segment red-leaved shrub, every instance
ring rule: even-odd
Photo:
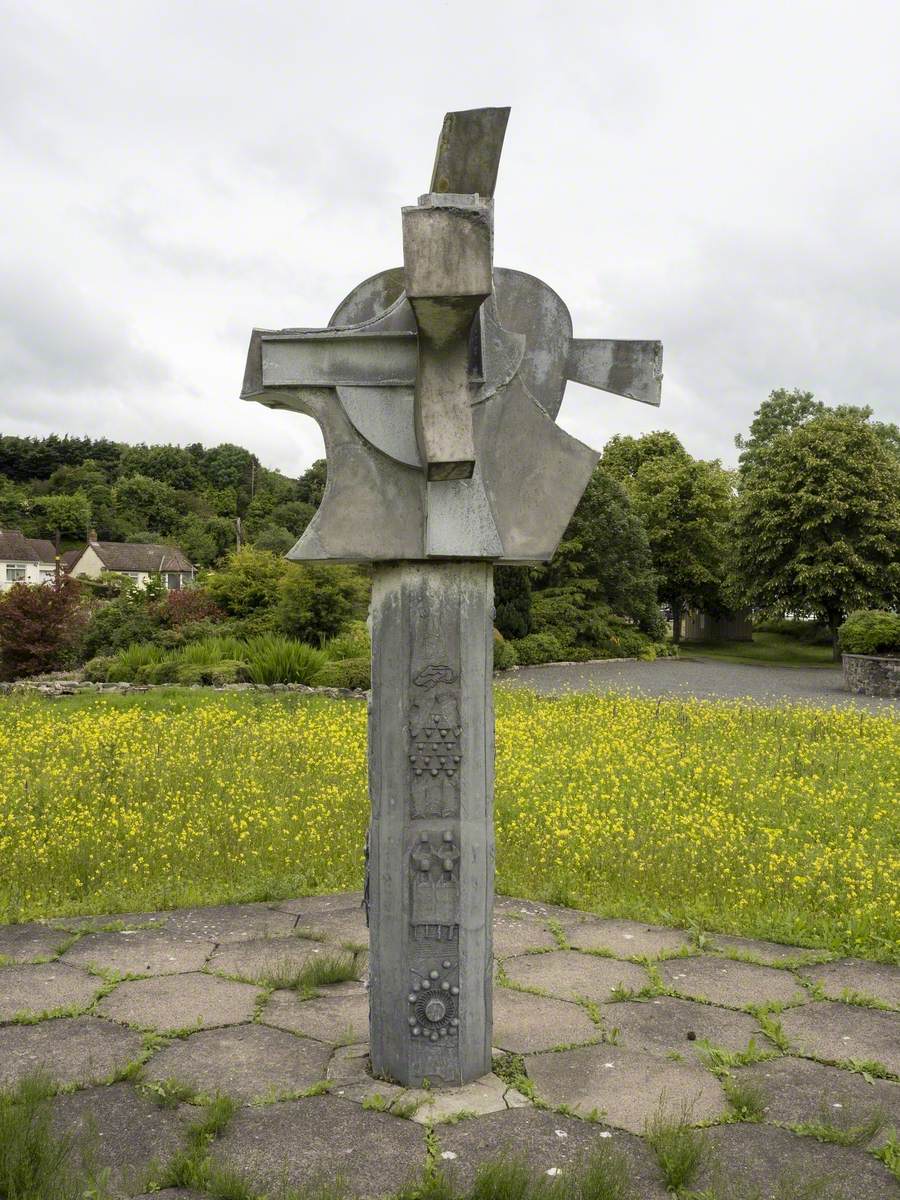
[[[72,661],[74,648],[82,633],[86,619],[81,600],[79,583],[70,577],[62,577],[58,586],[54,583],[35,585],[17,583],[0,597],[0,675],[9,680],[64,668]]]

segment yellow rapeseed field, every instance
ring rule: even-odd
[[[497,696],[497,890],[618,915],[784,940],[882,958],[896,957],[900,924],[900,723],[890,717],[795,706],[767,709],[740,702],[708,702],[581,695],[551,701],[517,689]],[[139,911],[182,905],[271,898],[360,886],[366,819],[365,706],[356,701],[172,692],[134,698],[65,701],[11,700],[0,702],[0,921],[89,912]]]

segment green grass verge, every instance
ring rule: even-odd
[[[798,666],[835,667],[830,646],[809,645],[787,635],[755,631],[752,642],[737,641],[718,643],[681,642],[679,649],[680,657],[687,659],[712,659],[738,663],[794,667]]]

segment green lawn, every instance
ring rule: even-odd
[[[739,641],[719,643],[682,643],[679,651],[681,657],[689,659],[714,659],[739,663],[792,666],[836,667],[830,646],[810,645],[784,634],[764,632],[755,632],[752,642]]]
[[[888,715],[847,710],[585,694],[549,699],[519,689],[498,691],[496,784],[497,886],[501,893],[567,904],[610,915],[780,940],[846,953],[891,959],[900,943],[900,722]],[[104,913],[277,898],[361,887],[368,802],[366,783],[366,706],[360,702],[282,695],[171,690],[125,698],[0,699],[0,920],[24,920],[59,914]]]

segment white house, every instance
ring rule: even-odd
[[[180,589],[192,581],[195,574],[195,567],[178,548],[158,544],[126,543],[99,541],[92,537],[85,548],[76,554],[67,555],[68,572],[74,577],[97,578],[105,571],[128,575],[140,587],[145,587],[151,575],[160,575],[168,591]]]
[[[0,591],[5,591],[18,582],[36,584],[53,581],[56,569],[54,546],[49,540],[26,538],[19,530],[0,530]]]

